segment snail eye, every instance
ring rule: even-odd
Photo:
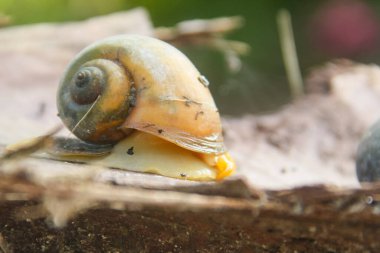
[[[101,69],[94,67],[86,67],[79,70],[73,77],[70,89],[71,96],[74,101],[78,104],[82,105],[89,104],[93,103],[98,97],[101,93],[105,84],[105,79],[104,75],[105,75]]]

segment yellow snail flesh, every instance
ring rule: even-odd
[[[91,156],[91,153],[70,151],[70,145],[66,145],[65,152],[55,152],[56,156],[64,160],[82,161],[135,171],[154,173],[171,177],[198,180],[215,180],[224,178],[232,173],[236,166],[224,147],[220,117],[216,106],[208,88],[207,80],[203,77],[186,56],[169,44],[153,38],[136,35],[121,35],[104,39],[89,46],[77,55],[68,67],[60,84],[57,97],[58,115],[73,134],[89,145],[102,147],[111,144],[112,149],[108,155]]]

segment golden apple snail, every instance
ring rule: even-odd
[[[57,102],[59,116],[70,131],[87,145],[80,145],[80,141],[75,142],[61,139],[58,146],[62,149],[53,149],[52,153],[64,160],[82,161],[135,171],[155,173],[171,177],[199,180],[214,180],[221,179],[231,174],[235,169],[235,164],[225,149],[219,113],[209,90],[207,79],[201,75],[187,57],[174,47],[162,41],[148,37],[136,35],[120,35],[102,40],[91,45],[78,54],[66,70],[58,89]],[[110,147],[109,154],[104,155],[104,147]],[[97,155],[96,149],[103,150],[101,154]]]

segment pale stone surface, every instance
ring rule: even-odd
[[[237,158],[240,166],[240,175],[248,178],[253,185],[266,188],[283,188],[314,184],[323,184],[347,187],[359,187],[355,170],[355,156],[358,143],[368,127],[380,118],[380,113],[378,109],[380,105],[380,67],[373,65],[366,65],[356,64],[336,66],[332,62],[314,74],[321,76],[326,72],[331,72],[329,77],[319,80],[316,85],[328,85],[329,92],[316,94],[312,93],[289,105],[274,114],[259,116],[248,115],[239,119],[226,119],[225,124],[228,144],[232,151],[233,156]],[[341,68],[338,72],[335,68]]]

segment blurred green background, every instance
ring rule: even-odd
[[[11,17],[12,21],[11,25],[17,25],[44,22],[61,22],[85,19],[89,17],[125,10],[140,6],[146,7],[155,26],[172,26],[180,21],[192,19],[239,15],[245,18],[245,27],[227,36],[230,39],[243,41],[251,45],[251,53],[247,56],[242,58],[243,65],[240,71],[236,73],[232,73],[228,70],[222,54],[216,51],[199,47],[181,48],[192,60],[201,71],[207,76],[211,83],[211,88],[221,112],[225,114],[238,114],[263,112],[273,110],[291,100],[283,63],[281,53],[275,14],[282,8],[288,9],[292,17],[292,21],[299,60],[304,77],[312,67],[320,65],[331,59],[343,57],[362,62],[380,63],[379,30],[380,1],[340,0],[331,0],[327,1],[317,0],[302,1],[296,0],[241,0],[237,1],[225,0],[159,0],[91,0],[0,0],[0,12]]]

